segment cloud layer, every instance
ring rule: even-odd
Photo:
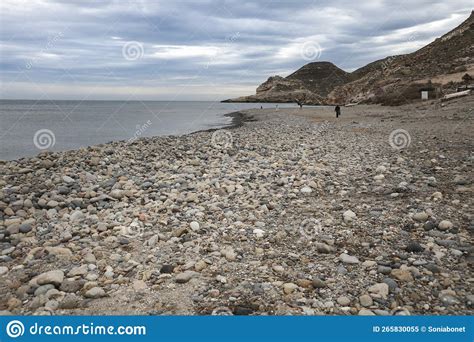
[[[464,0],[440,1],[390,1],[376,0],[360,3],[352,1],[259,1],[247,2],[235,0],[223,1],[187,1],[125,0],[93,1],[1,0],[0,62],[2,98],[71,99],[217,100],[225,98],[253,93],[256,86],[271,75],[279,74],[285,76],[310,61],[330,61],[349,72],[379,58],[414,51],[455,27],[468,17],[472,3]]]

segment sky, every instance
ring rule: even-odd
[[[347,71],[352,71],[372,61],[392,55],[412,52],[459,25],[468,17],[472,9],[472,0],[428,1],[407,0],[393,1],[374,0],[368,1],[325,0],[319,1],[251,1],[233,0],[225,1],[89,0],[80,1],[34,0],[1,0],[0,5],[0,98],[20,99],[131,100],[218,100],[255,93],[255,88],[272,75],[286,76],[308,62],[329,61]]]

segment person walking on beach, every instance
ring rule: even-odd
[[[340,106],[338,105],[336,105],[335,110],[336,114],[336,118],[337,118],[339,117],[341,113]]]

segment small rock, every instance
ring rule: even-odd
[[[84,213],[79,210],[75,210],[70,216],[70,221],[73,222],[82,222],[85,218],[85,217]]]
[[[418,253],[424,251],[424,249],[419,243],[415,241],[411,241],[406,247],[405,250],[408,252]]]
[[[75,182],[74,179],[66,175],[62,177],[63,181],[67,183],[73,183]]]
[[[312,284],[313,288],[323,288],[327,286],[325,282],[322,280],[318,278],[315,278],[312,280]]]
[[[8,267],[2,266],[0,266],[0,276],[2,276],[8,273]]]
[[[365,307],[368,307],[372,305],[373,303],[372,297],[369,295],[366,294],[359,297],[360,304]]]
[[[274,271],[278,273],[283,273],[284,271],[284,267],[280,265],[275,265],[272,267],[273,271]]]
[[[174,267],[175,266],[166,264],[162,266],[160,270],[160,273],[165,274],[169,274],[174,272]]]
[[[194,266],[194,267],[197,272],[201,272],[203,270],[207,267],[207,263],[203,260],[199,260]]]
[[[32,229],[32,228],[31,224],[25,223],[24,223],[19,226],[19,232],[23,233],[27,233],[31,231]]]
[[[176,275],[175,281],[178,283],[183,284],[181,283],[186,283],[199,274],[197,272],[188,270],[188,271],[183,272]]]
[[[385,298],[388,296],[389,292],[389,286],[385,283],[378,283],[369,287],[368,290],[369,292],[379,296],[383,298]]]
[[[447,220],[442,220],[438,225],[438,229],[443,231],[451,229],[453,226],[452,222],[451,222]]]
[[[110,192],[110,197],[114,198],[115,199],[122,199],[124,196],[124,191],[119,189],[115,189]]]
[[[375,313],[373,311],[366,309],[361,309],[358,313],[358,315],[363,316],[375,316]]]
[[[284,284],[283,285],[283,290],[285,294],[290,294],[294,292],[298,287],[296,284],[292,283],[286,283]]]
[[[384,278],[383,281],[383,283],[387,284],[391,293],[395,292],[398,287],[398,285],[396,281],[391,278]]]
[[[349,264],[358,264],[359,262],[358,258],[354,256],[351,256],[345,253],[342,253],[339,257],[339,258],[341,261],[341,262]]]
[[[425,222],[428,218],[429,217],[427,213],[423,211],[424,212],[419,212],[414,214],[413,217],[414,220],[420,222]]]
[[[354,220],[357,216],[352,210],[348,210],[343,213],[343,218],[345,222],[350,222]]]
[[[327,254],[336,252],[336,248],[331,246],[324,243],[316,243],[315,246],[316,250],[320,253],[322,253]]]
[[[200,226],[198,222],[194,221],[193,221],[189,224],[191,229],[191,230],[196,231],[198,231],[200,228]]]
[[[59,303],[59,308],[68,310],[69,309],[74,309],[78,307],[80,302],[81,302],[80,297],[74,294],[68,293]]]
[[[339,296],[341,297],[337,298],[337,303],[342,306],[348,306],[351,302],[350,298],[349,298],[346,296]]]
[[[86,291],[84,295],[86,298],[90,298],[94,299],[104,297],[106,294],[103,288],[99,287],[96,286]]]
[[[81,266],[75,267],[70,270],[67,275],[69,276],[67,277],[82,276],[88,273],[88,269],[87,265],[83,265]]]
[[[56,286],[60,286],[64,279],[64,272],[61,270],[54,270],[43,273],[36,277],[36,283],[39,285],[52,284]]]
[[[146,290],[148,287],[144,280],[134,280],[132,285],[134,290],[138,292],[140,292]]]
[[[413,281],[413,277],[410,271],[405,269],[394,269],[391,271],[391,275],[397,279],[401,281],[403,281],[408,282]]]

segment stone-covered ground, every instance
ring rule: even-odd
[[[473,119],[474,97],[439,104],[434,102],[397,107],[359,106],[343,109],[342,118],[335,120],[332,108],[315,108],[246,111],[243,125],[233,129],[197,133],[179,137],[144,138],[133,143],[119,142],[69,152],[43,153],[36,157],[0,163],[0,314],[202,314],[305,315],[335,314],[368,315],[408,314],[473,314],[472,234],[474,230],[472,211]]]

